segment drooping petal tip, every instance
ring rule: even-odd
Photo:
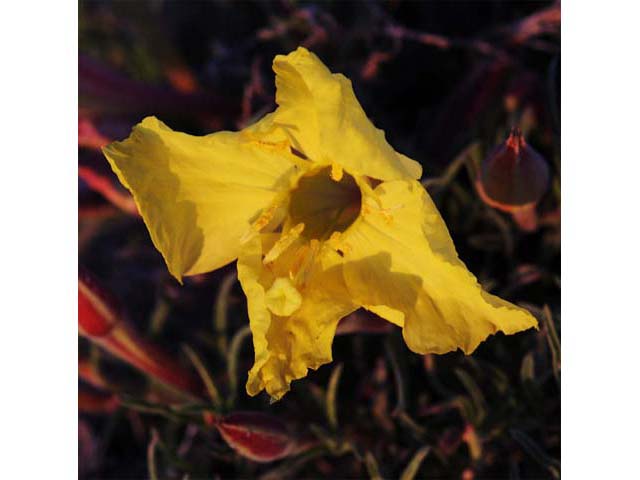
[[[306,376],[309,369],[316,369],[332,360],[331,347],[338,322],[357,308],[348,295],[341,269],[341,258],[326,245],[322,251],[316,252],[315,261],[309,264],[310,270],[306,284],[294,286],[287,274],[296,268],[299,255],[314,254],[304,247],[302,239],[289,246],[274,262],[266,266],[263,261],[264,239],[256,235],[246,243],[238,261],[238,276],[247,298],[255,355],[255,361],[246,385],[247,393],[252,396],[265,389],[273,401],[280,399],[289,390],[291,381]]]
[[[459,259],[445,224],[427,193],[419,182],[405,181],[384,182],[364,199],[363,215],[341,238],[344,249],[344,271],[346,283],[353,300],[390,321],[403,327],[403,336],[409,348],[420,354],[449,352],[458,348],[469,354],[488,336],[499,330],[509,334],[536,326],[537,322],[529,312],[483,291],[476,279]]]

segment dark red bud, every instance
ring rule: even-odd
[[[545,159],[530,146],[525,141],[519,128],[514,127],[506,141],[492,150],[482,163],[480,174],[477,184],[478,192],[483,200],[492,207],[511,212],[524,207],[535,205],[545,193],[549,184],[549,170]]]
[[[79,333],[115,356],[145,373],[178,390],[198,396],[202,396],[202,385],[200,380],[185,369],[176,361],[158,347],[139,335],[125,320],[119,303],[87,270],[81,269],[79,273],[78,317],[79,323]]]
[[[79,390],[78,393],[78,407],[80,412],[91,414],[106,414],[111,413],[117,409],[119,405],[119,400],[115,395],[108,393]]]
[[[109,334],[114,327],[120,320],[120,306],[113,296],[99,284],[97,280],[85,269],[79,269],[78,313],[79,329],[81,334],[91,337],[101,337]]]
[[[283,458],[291,453],[294,445],[294,441],[285,424],[277,418],[258,412],[236,412],[222,418],[215,424],[223,438],[238,454],[257,462],[269,462]]]

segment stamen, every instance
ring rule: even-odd
[[[241,244],[246,243],[254,235],[260,232],[264,227],[268,225],[274,216],[277,209],[280,205],[274,204],[263,211],[260,215],[251,225],[249,229],[241,236],[240,241]]]
[[[269,207],[265,208],[255,221],[251,225],[249,229],[241,236],[240,241],[241,244],[245,243],[254,235],[260,232],[268,226],[272,226],[271,230],[275,229],[282,221],[286,212],[284,206],[285,200],[284,195],[280,195]]]
[[[294,278],[294,283],[302,288],[306,285],[309,275],[311,272],[311,268],[315,262],[316,258],[320,251],[322,244],[319,240],[315,239],[311,239],[309,246],[309,250],[304,258],[301,266]]]
[[[289,273],[290,277],[295,284],[302,288],[304,288],[312,267],[319,252],[322,245],[322,243],[316,239],[312,239],[309,244],[301,247],[296,253],[296,259]]]
[[[335,163],[333,163],[331,167],[331,177],[335,182],[339,182],[342,180],[343,176],[343,169],[339,164]]]
[[[303,231],[305,226],[304,223],[300,223],[290,229],[287,233],[283,234],[266,255],[263,260],[264,265],[274,261],[286,250],[293,244]]]

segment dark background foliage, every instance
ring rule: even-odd
[[[167,407],[147,377],[83,337],[80,341],[80,470],[81,478],[238,478],[272,477],[391,478],[400,476],[417,452],[427,452],[414,478],[559,478],[560,438],[559,336],[560,252],[559,6],[549,2],[427,2],[391,1],[360,2],[226,1],[173,2],[159,0],[132,2],[80,1],[79,62],[79,263],[94,274],[121,304],[132,327],[146,340],[158,345],[186,369],[192,369],[184,345],[195,351],[225,399],[224,405],[194,404]],[[348,76],[365,111],[396,149],[424,164],[424,182],[447,223],[461,258],[489,291],[529,308],[540,320],[540,330],[491,337],[472,355],[419,356],[407,350],[397,329],[380,328],[373,318],[357,313],[358,332],[335,337],[334,362],[293,383],[291,392],[273,406],[264,395],[249,399],[243,389],[253,354],[246,328],[246,305],[232,265],[210,274],[187,278],[183,287],[171,278],[126,193],[119,186],[98,148],[106,142],[126,137],[133,125],[147,115],[155,115],[177,130],[198,134],[244,126],[274,108],[273,56],[294,50],[300,44],[315,52],[332,70]],[[521,127],[529,144],[545,158],[553,177],[548,191],[526,218],[489,207],[475,193],[475,174],[483,158],[506,137],[513,124]],[[203,417],[243,410],[260,411],[279,419],[311,445],[307,450],[273,463],[255,463],[235,453]],[[237,365],[237,383],[229,369],[229,362]]]

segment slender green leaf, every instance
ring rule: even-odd
[[[394,416],[402,426],[406,427],[413,435],[418,440],[422,439],[426,433],[426,429],[418,424],[406,411],[398,411],[394,413]]]
[[[327,391],[326,410],[327,418],[331,427],[335,430],[338,428],[337,405],[336,399],[339,380],[341,376],[343,368],[343,364],[339,364],[333,371],[330,378]]]
[[[299,470],[300,470],[309,462],[326,454],[327,452],[322,448],[317,448],[306,453],[292,460],[286,461],[275,468],[268,471],[258,478],[261,480],[282,480],[295,477]]]
[[[149,330],[152,335],[157,335],[163,330],[170,312],[171,307],[168,301],[164,298],[159,298],[156,303],[152,312],[151,317],[149,324]]]
[[[473,161],[476,152],[479,148],[479,142],[474,142],[463,149],[458,155],[448,166],[444,173],[439,177],[431,178],[427,178],[421,181],[424,187],[431,192],[436,189],[442,189],[447,187],[456,176],[462,167]]]
[[[510,434],[518,443],[523,449],[530,456],[550,473],[553,478],[560,478],[560,462],[546,454],[544,451],[534,440],[521,430],[511,429]]]
[[[431,447],[427,446],[422,446],[414,455],[410,461],[405,468],[400,477],[400,480],[413,480],[416,476],[419,470],[419,469],[427,455],[429,454]]]
[[[126,396],[121,396],[120,399],[122,406],[143,413],[163,416],[171,420],[178,422],[184,422],[186,419],[182,417],[169,408],[163,405],[136,400]]]
[[[382,480],[383,478],[380,473],[378,463],[375,458],[373,454],[369,451],[365,455],[365,465],[367,469],[369,476],[371,480]]]
[[[395,408],[395,412],[406,411],[406,403],[405,384],[396,351],[389,340],[385,342],[385,348],[389,362],[391,365],[396,385],[396,391],[397,403]]]
[[[484,396],[474,379],[465,371],[459,368],[455,368],[455,373],[458,378],[470,395],[472,400],[475,413],[475,418],[473,423],[477,425],[481,424],[486,417],[487,411],[486,402]]]
[[[226,355],[227,351],[227,337],[226,335],[230,292],[237,279],[237,273],[234,271],[229,273],[222,279],[216,300],[214,318],[214,329],[217,335],[217,345],[222,356]]]
[[[227,368],[229,383],[229,396],[228,403],[233,406],[237,394],[238,382],[238,376],[237,369],[240,352],[244,342],[252,333],[248,324],[236,332],[233,337],[227,355]]]
[[[534,381],[535,375],[535,363],[534,358],[532,352],[528,352],[524,357],[522,361],[520,372],[521,381],[523,382],[530,381]]]
[[[554,376],[558,379],[560,374],[561,352],[561,344],[556,330],[554,321],[549,306],[545,305],[542,310],[546,328],[546,337],[552,356],[553,368]]]
[[[156,462],[156,449],[159,439],[157,431],[153,428],[151,431],[151,440],[148,446],[147,451],[147,463],[149,474],[149,478],[152,480],[158,480],[158,476]]]
[[[220,408],[222,404],[222,400],[219,392],[210,374],[200,358],[190,346],[186,345],[182,345],[183,349],[196,369],[204,384],[208,394],[214,406]]]

